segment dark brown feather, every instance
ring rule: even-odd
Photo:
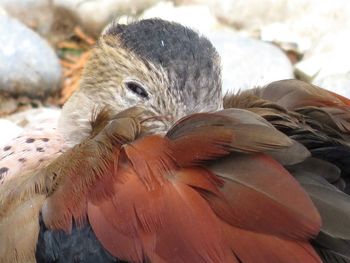
[[[230,157],[231,162],[215,161],[218,166],[216,170],[211,166],[213,173],[203,168],[196,167],[198,160],[215,159],[235,149],[231,138],[221,141],[223,131],[233,129],[232,120],[227,121],[226,113],[218,117],[214,115],[194,115],[193,122],[190,117],[174,127],[167,137],[149,136],[123,146],[122,156],[119,160],[117,172],[113,177],[122,176],[123,180],[111,179],[105,183],[113,186],[114,194],[106,198],[89,202],[89,219],[97,236],[105,247],[116,257],[137,262],[148,260],[155,262],[253,262],[248,255],[254,249],[254,245],[247,251],[242,250],[237,243],[242,241],[240,235],[236,235],[237,240],[227,239],[223,230],[228,221],[232,229],[243,228],[262,234],[272,245],[261,250],[264,255],[260,261],[255,257],[255,262],[270,262],[276,257],[277,262],[290,262],[297,259],[302,259],[306,262],[319,262],[317,255],[305,242],[311,237],[317,235],[320,225],[319,216],[308,197],[283,167],[269,157],[262,155],[242,155],[236,153],[237,157]],[[181,153],[185,154],[189,147],[193,147],[190,140],[187,145],[180,140],[190,135],[202,138],[200,148],[205,150],[182,159]],[[279,243],[290,246],[291,254],[283,256],[272,251],[273,246]],[[204,133],[199,132],[199,127],[206,126],[207,122],[212,127]],[[273,130],[272,127],[263,122],[259,125]],[[214,149],[214,154],[209,155],[206,149]],[[247,238],[250,232],[246,235],[245,230],[240,230]],[[293,238],[295,242],[283,240]],[[104,227],[113,228],[108,232]],[[249,124],[249,119],[241,122]],[[214,144],[216,137],[220,143]],[[261,204],[260,197],[264,200]]]
[[[215,162],[208,167],[212,172],[225,181],[221,190],[227,201],[226,207],[218,198],[207,200],[211,203],[213,208],[221,217],[232,225],[258,232],[275,235],[287,238],[303,239],[307,239],[317,235],[321,222],[320,218],[310,199],[304,191],[288,172],[279,164],[269,157],[262,155],[251,155],[236,154],[224,159]],[[216,210],[215,203],[219,201],[220,210]]]
[[[227,107],[236,106],[254,112],[268,120],[275,127],[303,145],[310,151],[312,158],[301,159],[288,168],[297,178],[316,204],[324,222],[320,236],[326,236],[327,242],[321,242],[318,236],[314,243],[323,260],[328,263],[348,262],[348,257],[344,251],[350,249],[349,241],[340,238],[348,239],[349,218],[347,214],[349,207],[348,193],[350,193],[350,182],[349,178],[350,172],[350,139],[349,135],[350,119],[350,100],[337,94],[297,80],[284,80],[271,83],[265,87],[255,89],[226,97],[223,104]],[[278,150],[276,154],[272,154],[274,158],[278,159]],[[285,158],[289,159],[287,155],[280,161],[284,162]]]

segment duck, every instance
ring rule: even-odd
[[[86,64],[79,88],[65,104],[57,127],[24,134],[3,147],[0,152],[0,262],[157,262],[308,263],[321,263],[350,262],[349,244],[350,234],[349,162],[350,100],[337,94],[298,80],[284,80],[233,94],[222,94],[220,57],[210,41],[198,33],[179,24],[158,19],[145,19],[125,25],[113,22],[103,31]]]

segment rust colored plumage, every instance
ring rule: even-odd
[[[250,125],[256,129],[268,127],[271,133],[278,132],[259,118],[251,121],[239,121],[236,117],[237,112],[229,110],[211,114],[189,116],[182,120],[171,129],[166,136],[152,135],[132,141],[136,137],[134,119],[117,118],[96,135],[71,150],[72,154],[82,155],[78,162],[69,157],[69,153],[56,160],[47,167],[49,172],[60,164],[60,173],[55,172],[54,178],[45,188],[44,192],[47,196],[42,209],[43,219],[48,227],[70,231],[73,219],[83,223],[86,215],[100,243],[115,257],[134,262],[150,261],[155,262],[266,262],[272,259],[276,262],[294,262],[298,259],[304,259],[308,262],[321,262],[307,242],[319,232],[320,218],[311,201],[299,185],[285,169],[270,157],[258,151],[285,147],[289,146],[289,139],[277,144],[269,142],[256,145],[254,139],[250,143],[238,140],[241,130],[246,131]],[[35,190],[28,194],[27,198],[43,193],[43,189],[34,184]],[[198,164],[205,161],[214,160],[225,156],[229,156],[219,162],[203,166]],[[294,252],[283,254],[276,250],[277,245]],[[189,147],[198,149],[187,154]],[[122,135],[127,130],[126,134],[134,134],[128,138]],[[259,242],[269,244],[261,247]],[[185,141],[186,137],[195,139]]]
[[[49,164],[41,171],[43,179],[37,180],[35,176],[27,181],[13,181],[1,195],[3,208],[14,202],[18,203],[35,197],[46,196],[45,201],[41,198],[43,220],[49,228],[71,231],[73,220],[83,225],[88,221],[101,244],[115,257],[133,262],[230,262],[321,262],[307,241],[317,235],[321,222],[317,211],[303,189],[281,165],[262,152],[290,147],[291,141],[262,119],[247,111],[230,109],[215,113],[196,114],[182,119],[165,135],[148,135],[140,138],[142,121],[121,114],[105,125],[100,131]],[[243,140],[243,133],[248,134],[249,130],[259,131],[254,139]],[[276,135],[278,139],[268,138],[267,133]],[[281,253],[281,248],[291,253]],[[97,120],[105,119],[101,115]]]
[[[228,154],[234,137],[234,130],[229,126],[212,126],[210,131],[196,135],[201,138],[204,151],[192,155],[191,161],[187,155],[185,163],[181,155],[191,144],[176,143],[182,138],[195,134],[192,129],[184,130],[184,121],[194,124],[189,117],[174,127],[168,134],[175,138],[151,136],[136,141],[123,147],[123,156],[119,161],[117,177],[122,174],[124,181],[114,180],[114,193],[111,197],[89,203],[88,215],[91,223],[102,243],[114,256],[131,261],[142,262],[147,259],[153,262],[269,262],[273,258],[278,262],[292,262],[302,259],[306,262],[321,262],[306,240],[317,234],[320,226],[320,219],[311,201],[300,187],[283,167],[265,155],[256,154],[250,155],[235,154],[212,166],[202,168],[196,165],[200,160],[215,159]],[[284,246],[294,252],[289,255],[274,251],[275,246]],[[203,127],[215,122],[217,115],[207,114]],[[257,240],[271,244],[262,248],[256,247]],[[247,244],[243,249],[239,243],[246,239]],[[223,137],[225,128],[232,135]],[[267,167],[271,167],[271,171],[258,172]],[[213,144],[215,136],[219,139]],[[194,125],[199,130],[201,125]],[[263,167],[258,168],[259,161]],[[250,255],[256,250],[256,255]],[[112,178],[108,185],[113,183]]]

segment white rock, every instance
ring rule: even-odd
[[[306,81],[310,81],[314,80],[321,79],[327,76],[347,72],[350,68],[350,61],[345,58],[346,54],[340,51],[335,51],[333,52],[329,52],[313,56],[312,57],[301,61],[295,65],[296,73],[300,78]],[[350,54],[347,55],[350,57]]]
[[[11,115],[5,118],[11,121],[17,125],[22,127],[26,129],[32,129],[46,127],[55,127],[57,126],[57,122],[59,118],[61,113],[61,109],[55,108],[39,108],[35,109],[32,109],[22,112]]]
[[[216,18],[211,12],[208,6],[202,5],[196,5],[176,6],[171,2],[160,2],[144,12],[139,18],[145,19],[150,18],[159,18],[170,21],[179,23],[185,26],[189,27],[198,31],[202,33],[207,33],[220,27],[220,24]]]
[[[219,19],[225,21],[225,22],[234,26],[238,29],[247,28],[256,28],[263,25],[273,22],[281,21],[284,17],[287,11],[285,7],[287,3],[287,0],[263,0],[265,1],[257,0],[224,0],[220,1],[212,0],[177,0],[176,3],[193,4],[204,4],[209,6]]]
[[[299,32],[294,32],[292,28],[288,25],[284,23],[273,23],[266,26],[261,29],[260,36],[261,40],[278,44],[280,46],[286,50],[292,50],[298,52],[296,53],[302,54],[310,49],[312,42],[310,38],[306,36],[302,36],[297,33]]]
[[[210,0],[176,0],[177,3],[196,4],[207,4],[220,20],[225,22],[233,26],[237,29],[255,32],[261,32],[263,40],[273,40],[278,43],[285,41],[290,41],[289,36],[293,36],[293,42],[297,42],[297,50],[302,52],[318,42],[322,36],[338,30],[340,28],[350,28],[350,1],[346,0],[291,0],[225,0],[220,1]]]
[[[302,61],[301,61],[295,65],[296,73],[298,75],[303,79],[307,81],[312,81],[319,82],[319,80],[324,79],[330,76],[342,74],[349,72],[350,66],[350,53],[349,49],[350,45],[350,40],[348,36],[350,35],[350,29],[345,31],[336,32],[326,35],[320,39],[320,42],[313,46],[313,47],[310,51],[306,53]]]
[[[250,38],[238,36],[234,34],[224,33],[216,32],[218,33],[207,35],[217,49],[221,57],[223,69],[222,75],[223,81],[223,88],[224,92],[242,90],[267,84],[273,81],[284,79],[294,78],[292,65],[284,53],[277,47],[265,42]]]
[[[35,30],[41,34],[47,34],[50,30],[51,25],[54,17],[54,12],[51,0],[0,0],[0,4],[7,12],[11,16],[16,18],[29,27]]]
[[[1,132],[0,139],[0,146],[4,145],[5,144],[19,135],[23,130],[23,129],[12,122],[8,120],[4,119],[0,119],[0,128]]]
[[[288,8],[289,10],[285,22],[289,26],[290,31],[302,38],[306,38],[310,40],[311,45],[310,48],[313,49],[313,47],[319,43],[324,36],[344,29],[350,29],[350,1],[344,0],[325,0],[321,1],[313,0],[298,0],[296,1],[288,1]]]
[[[342,74],[330,75],[321,79],[316,79],[318,80],[313,81],[313,84],[332,91],[344,96],[350,98],[350,70],[346,73]]]
[[[297,49],[300,53],[310,50],[322,40],[322,38],[332,35],[340,30],[350,30],[350,1],[338,0],[333,1],[327,0],[323,1],[308,1],[309,5],[299,5],[301,6],[294,5],[288,13],[287,18],[281,22],[272,23],[260,27],[261,34],[261,38],[266,41],[273,41],[278,43],[282,43],[287,41],[296,43]]]
[[[340,51],[348,53],[349,52],[350,40],[349,35],[350,37],[350,27],[348,28],[344,27],[330,33],[322,36],[317,43],[315,43],[312,47],[310,51],[309,51],[305,54],[305,58],[308,58],[317,55],[336,51]]]
[[[57,91],[59,87],[59,83],[61,78],[61,68],[57,57],[54,51],[44,39],[21,23],[14,19],[6,16],[0,16],[0,91],[18,95],[26,94],[32,97],[40,97]]]
[[[0,16],[4,16],[8,15],[4,8],[1,6],[0,7]]]
[[[88,0],[90,1],[82,0],[53,0],[55,6],[65,8],[73,13],[77,18],[85,30],[91,34],[98,35],[107,24],[110,21],[115,18],[119,17],[123,15],[135,15],[140,13],[144,10],[152,5],[158,1],[156,0]]]

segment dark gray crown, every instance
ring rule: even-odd
[[[127,25],[115,24],[109,27],[105,33],[107,35],[117,35],[120,40],[123,47],[132,51],[142,59],[163,67],[168,74],[170,81],[176,86],[170,88],[176,88],[184,93],[183,99],[186,104],[186,100],[191,100],[192,103],[199,99],[209,96],[214,101],[217,99],[221,100],[220,58],[215,49],[209,40],[190,29],[179,24],[157,19],[149,19],[131,23]]]

